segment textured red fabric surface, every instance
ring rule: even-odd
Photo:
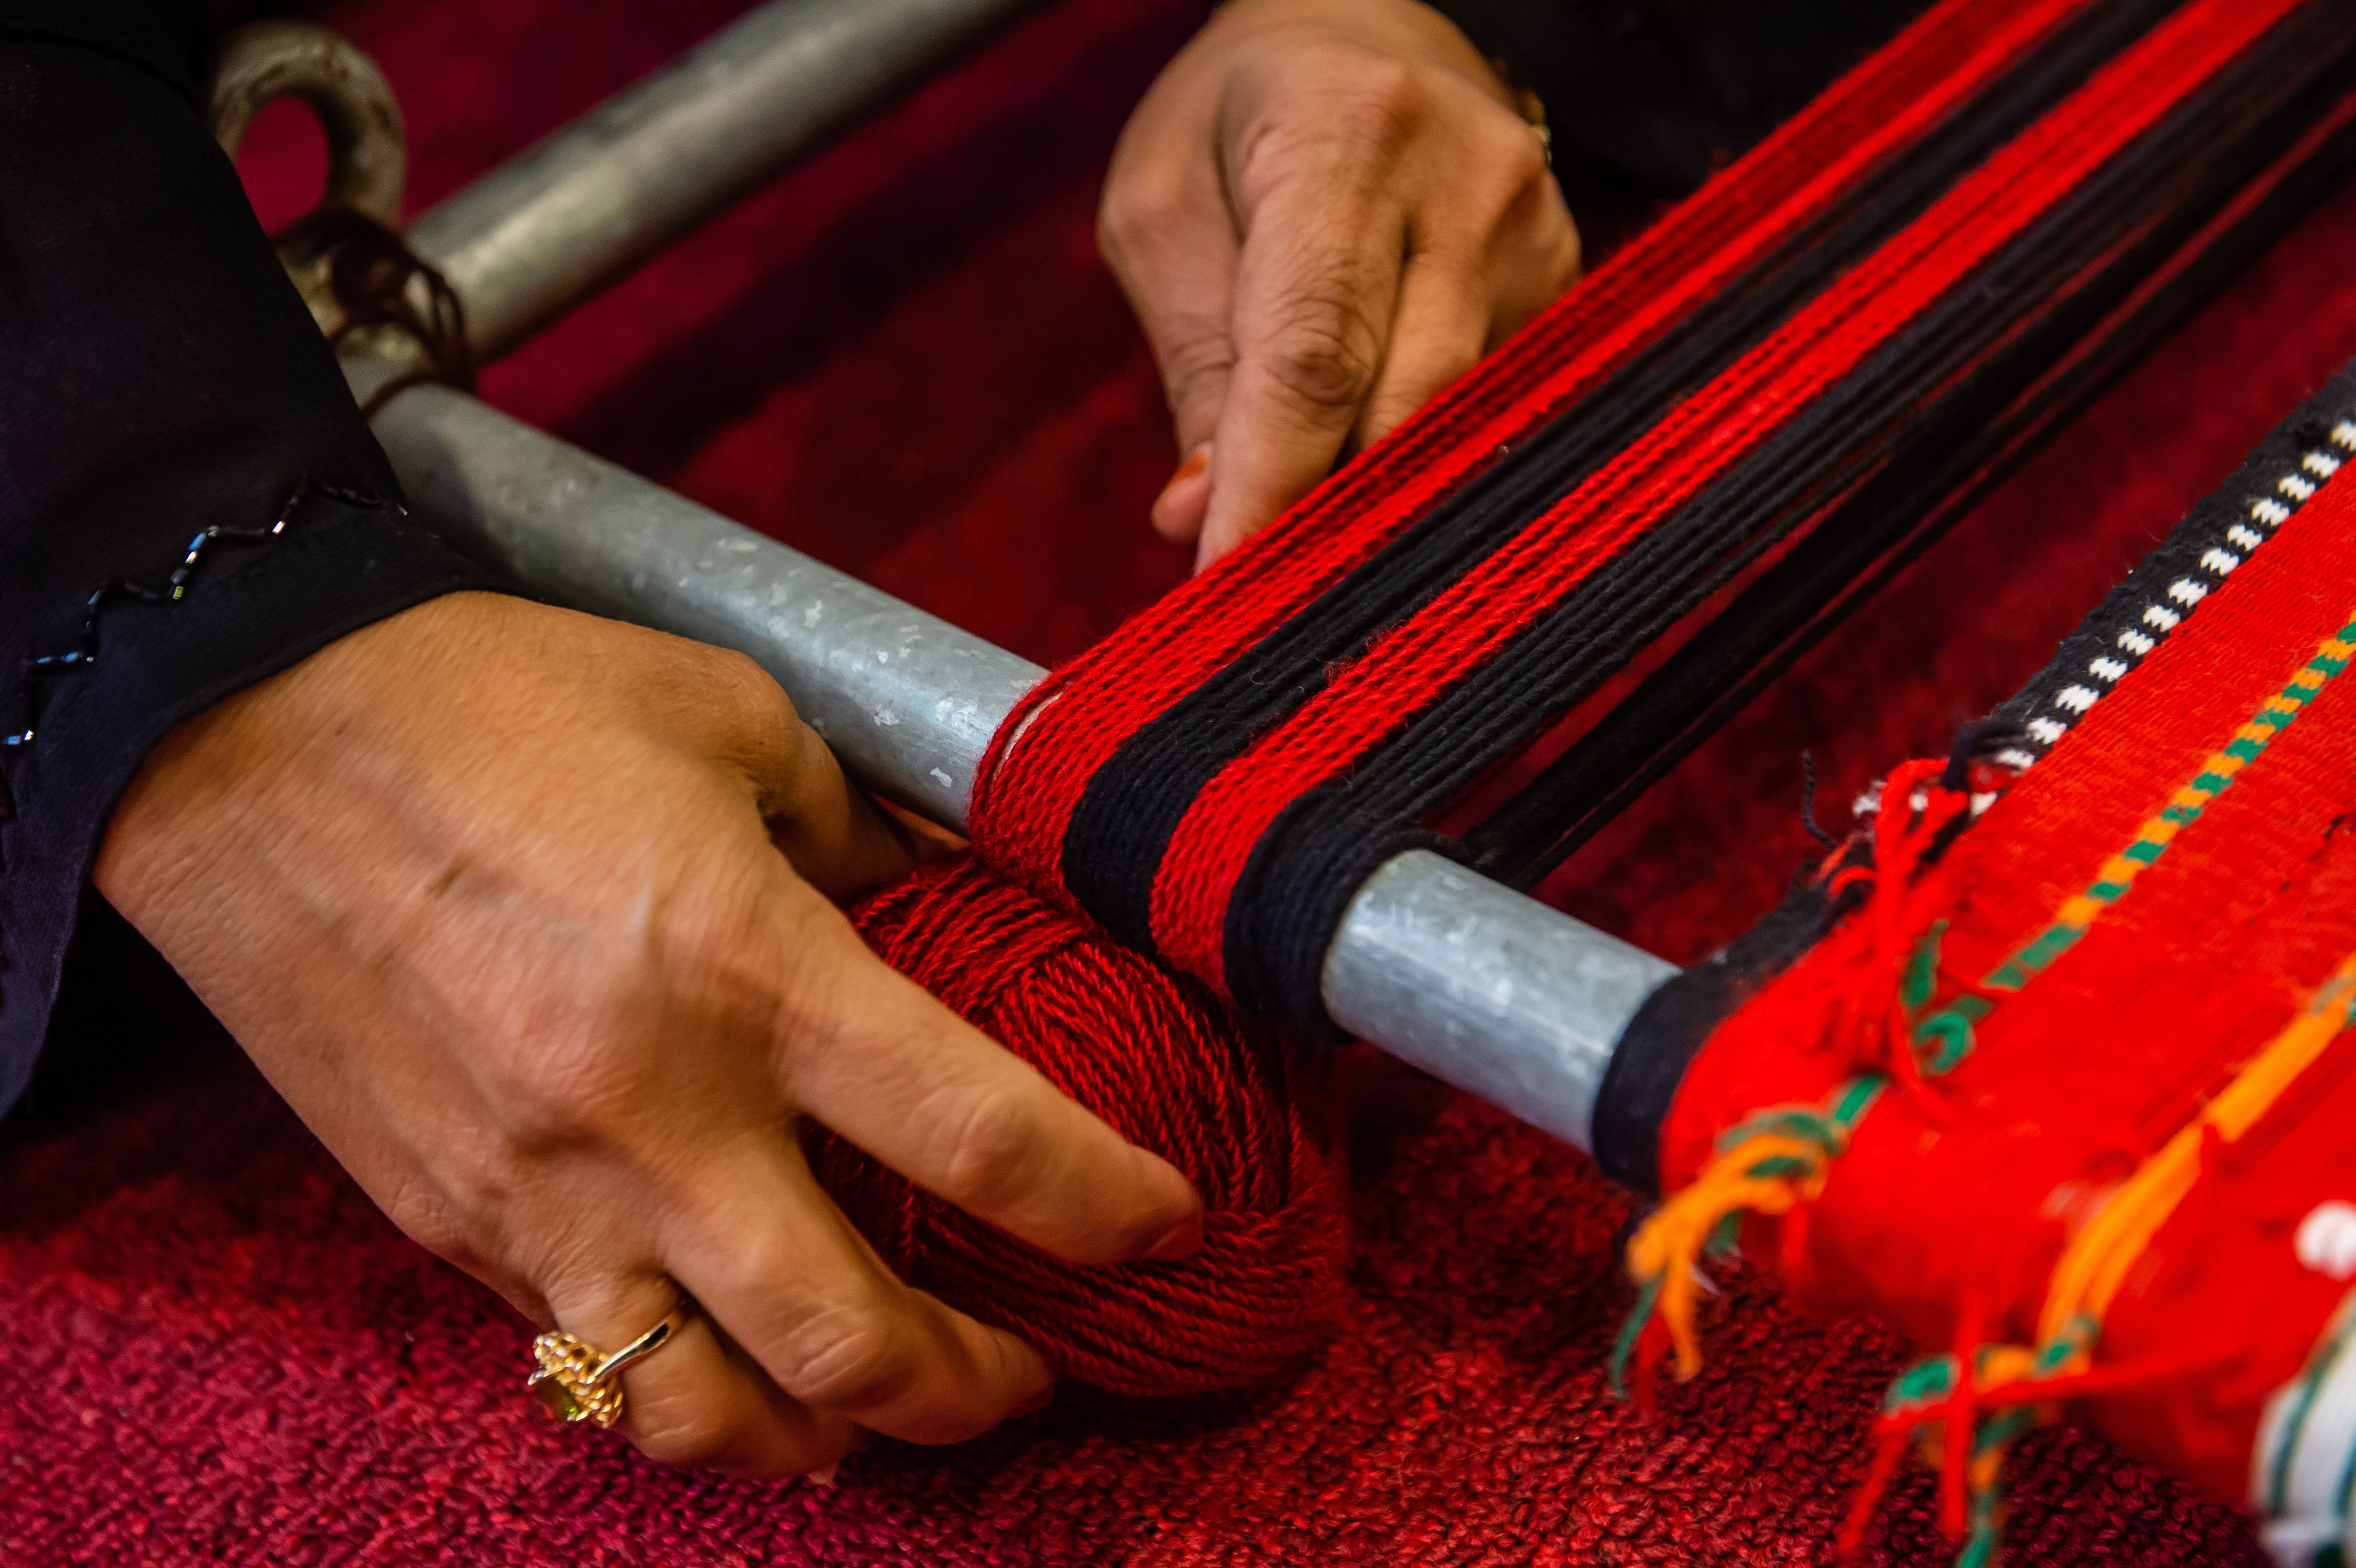
[[[487,1293],[398,1237],[227,1046],[171,1040],[163,1070],[89,1063],[112,1087],[82,1097],[56,1083],[0,1139],[0,1563],[1792,1563],[1822,1562],[1864,1462],[1869,1412],[1903,1349],[1887,1328],[1802,1319],[1754,1275],[1737,1280],[1712,1331],[1713,1367],[1647,1423],[1607,1396],[1601,1363],[1629,1303],[1615,1245],[1627,1210],[1578,1156],[1380,1062],[1359,1064],[1353,1207],[1356,1243],[1344,1332],[1271,1391],[1151,1406],[1070,1392],[1044,1413],[956,1452],[879,1444],[850,1460],[835,1490],[744,1485],[660,1471],[606,1437],[555,1433],[519,1394],[529,1328]],[[1184,27],[1184,8],[1076,0],[872,133],[822,159],[490,374],[493,396],[1042,660],[1075,654],[1183,571],[1142,520],[1173,459],[1147,361],[1091,251],[1092,187],[1123,102]],[[1896,758],[1932,753],[2035,669],[2081,613],[2308,388],[2356,351],[2356,201],[2340,199],[1891,591],[1567,866],[1552,886],[1575,911],[1680,959],[1723,940],[1772,903],[1810,848],[1797,817],[1801,748],[1815,749],[1829,809]],[[418,185],[431,196],[628,78],[733,7],[707,0],[582,7],[513,0],[373,0],[333,13],[385,59],[419,135]],[[2092,1438],[2057,1429],[2018,1453],[2010,1563],[2248,1562],[2243,1524]],[[1926,1475],[1909,1471],[1866,1544],[1869,1562],[1943,1563]]]
[[[1965,1302],[1979,1302],[1989,1342],[2035,1345],[2052,1266],[2071,1232],[2307,1007],[2309,997],[2356,947],[2355,858],[2342,827],[2356,805],[2356,683],[2332,678],[2066,952],[2013,992],[1994,993],[1970,1053],[1922,1097],[1885,1090],[1837,1158],[1784,1273],[1800,1296],[1823,1311],[1872,1307],[1927,1348],[1951,1344]],[[2356,611],[2356,470],[2343,469],[1966,832],[1939,866],[1904,944],[1942,919],[1940,1007],[2033,940],[2139,833]],[[2234,1501],[2244,1495],[2261,1403],[2297,1371],[2348,1286],[2297,1261],[2292,1234],[2308,1211],[2349,1190],[2344,1140],[2356,1055],[2344,1040],[2228,1150],[2148,1246],[2105,1317],[2094,1363],[2115,1366],[2134,1355],[2192,1359],[2200,1371],[2109,1404],[2122,1439]],[[1664,1136],[1663,1180],[1672,1189],[1693,1179],[1719,1134],[1768,1107],[1820,1103],[1861,1066],[1829,1018],[1877,965],[1864,918],[1852,921],[1728,1022],[1691,1067]],[[1762,1232],[1762,1256],[1783,1250]]]

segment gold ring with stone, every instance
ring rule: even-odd
[[[691,1305],[683,1299],[658,1323],[620,1349],[608,1356],[577,1337],[559,1330],[541,1334],[533,1340],[532,1349],[538,1369],[528,1381],[527,1390],[553,1414],[569,1424],[589,1420],[608,1430],[622,1418],[625,1395],[618,1377],[622,1370],[653,1353],[679,1333],[687,1320]]]

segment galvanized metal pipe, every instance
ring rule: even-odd
[[[649,482],[448,388],[425,385],[400,394],[374,422],[412,504],[449,538],[561,603],[747,653],[781,684],[805,717],[862,782],[933,820],[962,829],[975,767],[1001,719],[1044,672],[1037,667]],[[381,370],[347,366],[371,379]]]
[[[1330,1017],[1350,1032],[1590,1153],[1597,1093],[1622,1033],[1650,993],[1677,970],[1667,962],[1428,851],[1414,849],[1386,861],[1352,901],[1323,964],[1321,992]]]
[[[1044,672],[1034,666],[848,576],[450,389],[426,385],[393,399],[375,425],[414,505],[452,538],[564,603],[744,651],[772,674],[858,778],[936,820],[963,827],[976,766],[1001,721]],[[1588,1148],[1595,1095],[1622,1026],[1672,965],[1423,850],[1389,860],[1352,901],[1323,970],[1323,998],[1342,1027],[1580,1147]],[[380,361],[347,365],[363,398],[387,372]]]
[[[406,232],[412,250],[440,269],[465,304],[470,346],[478,363],[488,361],[866,114],[1031,8],[1038,0],[776,0],[755,10],[673,64],[605,102],[418,218]]]

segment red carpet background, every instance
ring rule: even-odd
[[[1869,1322],[1809,1323],[1745,1275],[1712,1313],[1710,1370],[1647,1421],[1608,1397],[1601,1362],[1629,1301],[1615,1256],[1627,1206],[1569,1150],[1379,1060],[1356,1061],[1358,1257],[1348,1329],[1281,1386],[1250,1395],[1141,1406],[1068,1390],[1049,1411],[955,1451],[875,1443],[847,1462],[837,1488],[757,1487],[660,1470],[606,1436],[556,1432],[519,1392],[529,1329],[485,1291],[401,1239],[217,1034],[79,1041],[0,1133],[0,1563],[1371,1564],[1820,1563],[1861,1469],[1869,1410],[1904,1348]],[[1145,509],[1173,458],[1146,353],[1093,251],[1093,192],[1122,112],[1200,11],[1173,0],[1068,0],[573,317],[487,377],[493,400],[1039,660],[1075,652],[1176,578],[1183,562],[1145,529]],[[1565,907],[1678,959],[1700,955],[1771,905],[1803,856],[1799,752],[1814,750],[1826,818],[1891,761],[1933,752],[2038,667],[2075,618],[2305,390],[2356,351],[2356,192],[2337,199],[1902,580],[1567,867],[1551,886]],[[422,207],[726,20],[738,0],[562,5],[552,0],[362,0],[320,10],[383,61],[411,114],[413,204]],[[2019,1445],[2008,1563],[2251,1562],[2246,1526],[2082,1434],[2060,1428]],[[265,217],[291,217],[316,176],[316,141],[288,111],[260,129],[245,166]],[[1867,1544],[1872,1562],[1942,1563],[1924,1474],[1904,1477]]]

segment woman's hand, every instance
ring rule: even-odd
[[[1144,323],[1161,368],[1184,462],[1154,508],[1154,526],[1173,540],[1196,540],[1198,569],[1240,543],[1322,479],[1343,453],[1378,439],[1577,279],[1580,243],[1537,136],[1485,62],[1449,21],[1414,0],[1230,0],[1165,70],[1130,120],[1117,148],[1099,217],[1100,244]]]
[[[496,1287],[527,1315],[611,1351],[660,1318],[682,1288],[701,1306],[683,1335],[626,1373],[628,1435],[654,1457],[757,1477],[826,1470],[866,1427],[925,1443],[960,1439],[1044,1399],[1051,1373],[1030,1347],[894,1280],[811,1179],[794,1127],[807,1113],[921,1184],[1058,1256],[1087,1264],[1182,1255],[1200,1242],[1199,1198],[1175,1168],[1129,1144],[872,955],[831,902],[905,869],[915,853],[751,661],[662,635],[499,596],[464,593],[427,603],[353,635],[180,727],[151,758],[111,820],[96,884],[178,968],[328,1147],[404,1232]]]

